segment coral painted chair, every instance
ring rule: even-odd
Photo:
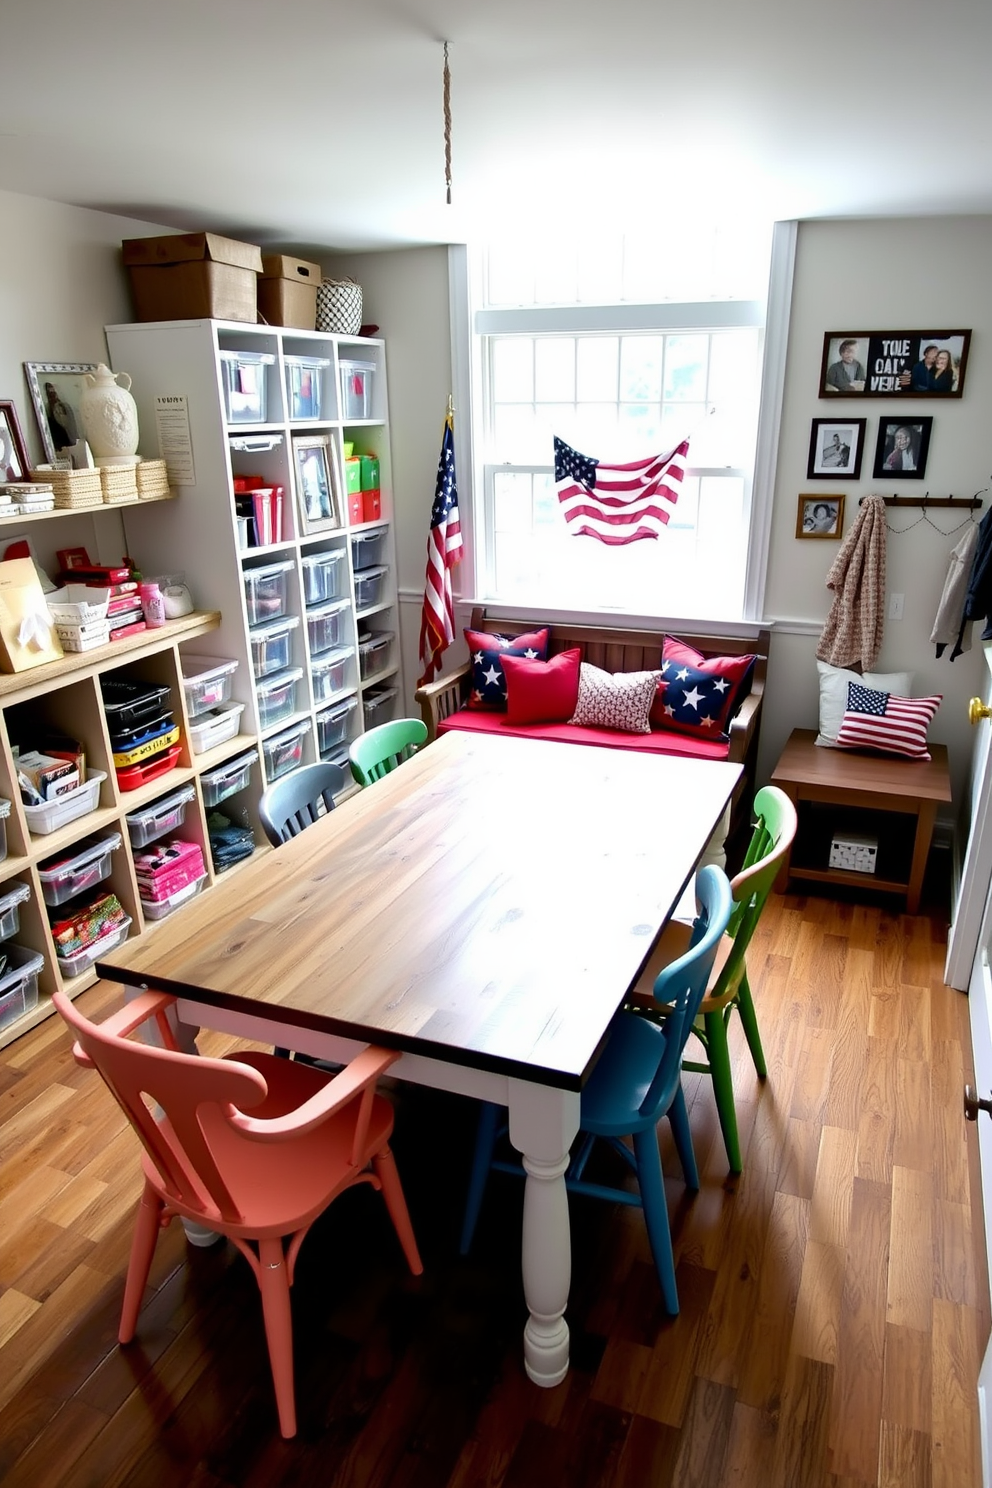
[[[779,787],[767,786],[758,791],[753,807],[756,822],[742,869],[731,882],[734,907],[724,940],[719,949],[707,990],[696,1017],[693,1033],[708,1055],[707,1061],[683,1059],[683,1069],[711,1074],[730,1170],[740,1174],[742,1166],[728,1039],[728,1026],[735,1009],[739,1012],[754,1065],[760,1079],[766,1077],[767,1069],[747,974],[745,955],[782,861],[794,838],[797,822],[794,804]],[[631,1006],[650,1018],[662,1021],[667,1014],[650,981],[665,963],[684,953],[692,927],[673,919],[665,929],[631,998]]]
[[[613,1018],[606,1045],[581,1095],[579,1138],[565,1181],[568,1191],[642,1207],[667,1313],[675,1316],[679,1310],[674,1262],[657,1133],[658,1122],[668,1115],[687,1186],[696,1190],[699,1182],[680,1077],[681,1056],[733,906],[729,882],[721,869],[711,864],[697,873],[696,892],[699,909],[686,953],[659,973],[655,995],[671,1010],[663,1027],[623,1009]],[[460,1247],[464,1255],[471,1245],[490,1168],[520,1173],[520,1165],[493,1161],[502,1109],[487,1102],[482,1108]],[[637,1174],[638,1192],[584,1180],[587,1162],[597,1140],[604,1138]],[[633,1137],[633,1151],[623,1139]]]
[[[406,760],[426,742],[429,733],[426,726],[420,719],[396,719],[368,730],[352,742],[349,751],[350,766],[354,779],[364,787],[381,778]]]
[[[299,834],[315,822],[321,814],[334,808],[334,798],[344,787],[347,778],[341,767],[329,762],[319,761],[301,766],[276,779],[264,791],[259,804],[259,819],[269,841],[273,846],[278,846]]]
[[[260,1289],[281,1434],[291,1438],[296,1432],[290,1290],[297,1253],[311,1225],[342,1191],[361,1182],[381,1190],[411,1271],[419,1276],[422,1266],[389,1141],[393,1126],[393,1108],[373,1089],[376,1080],[397,1056],[370,1045],[333,1079],[309,1066],[251,1051],[220,1060],[178,1052],[167,1015],[174,997],[147,992],[98,1025],[86,1019],[62,993],[54,993],[52,1001],[76,1038],[73,1053],[79,1065],[97,1070],[128,1117],[143,1146],[144,1189],[134,1231],[118,1337],[122,1345],[132,1341],[158,1234],[177,1215],[229,1238],[250,1262]],[[150,1018],[157,1025],[164,1047],[153,1047],[128,1037]]]

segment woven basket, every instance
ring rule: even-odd
[[[358,335],[362,319],[362,289],[356,282],[350,279],[339,280],[323,279],[317,290],[316,330],[327,334],[348,335]]]
[[[55,507],[59,509],[71,509],[102,504],[103,498],[100,474],[98,469],[64,470],[30,471],[32,482],[50,487],[54,494]]]
[[[164,497],[171,495],[168,479],[167,467],[164,459],[149,459],[140,461],[134,469],[137,483],[137,492],[140,499],[148,499]]]
[[[124,504],[139,499],[134,466],[129,467],[102,467],[100,473],[102,499],[105,504]]]

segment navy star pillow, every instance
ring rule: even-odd
[[[656,698],[651,710],[651,722],[656,727],[695,736],[721,740],[726,739],[726,727],[734,703],[734,687],[723,673],[702,670],[685,662],[663,662]]]
[[[531,660],[547,661],[549,627],[543,627],[532,632],[511,636],[465,629],[464,634],[469,651],[472,668],[472,683],[466,706],[471,710],[505,712],[507,707],[507,686],[501,659],[504,655],[525,657]]]

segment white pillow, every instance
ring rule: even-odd
[[[819,733],[814,743],[827,747],[838,747],[836,741],[848,706],[848,684],[853,682],[875,690],[909,697],[912,693],[913,674],[906,672],[887,674],[869,673],[861,674],[817,660],[819,683]]]
[[[602,727],[625,732],[649,734],[651,730],[649,714],[656,695],[660,671],[652,671],[611,674],[583,661],[580,666],[578,697],[574,713],[568,722],[577,725]]]

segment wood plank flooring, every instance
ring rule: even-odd
[[[732,1049],[746,1171],[730,1181],[707,1078],[685,1077],[702,1190],[686,1193],[666,1129],[661,1132],[683,1310],[674,1322],[663,1313],[639,1211],[573,1199],[572,1372],[554,1391],[531,1386],[521,1370],[520,1186],[511,1176],[493,1175],[472,1257],[460,1261],[455,1250],[475,1117],[470,1102],[396,1085],[396,1150],[427,1272],[410,1279],[377,1197],[365,1188],[344,1196],[314,1229],[302,1250],[294,1295],[300,1437],[285,1444],[276,1426],[256,1284],[234,1247],[188,1248],[177,1224],[161,1238],[136,1342],[122,1351],[115,1341],[138,1179],[136,1143],[102,1083],[71,1063],[67,1034],[52,1018],[0,1053],[0,1477],[6,1488],[241,1488],[318,1483],[327,1488],[690,1488],[721,1484],[747,1488],[979,1488],[977,1377],[990,1326],[975,1131],[961,1117],[962,1084],[972,1075],[966,998],[941,984],[946,920],[937,912],[912,918],[826,898],[773,895],[748,955],[770,1076],[758,1083],[737,1028]],[[116,989],[95,986],[80,1001],[93,1014],[117,1001]],[[232,1046],[212,1035],[212,1053]]]

